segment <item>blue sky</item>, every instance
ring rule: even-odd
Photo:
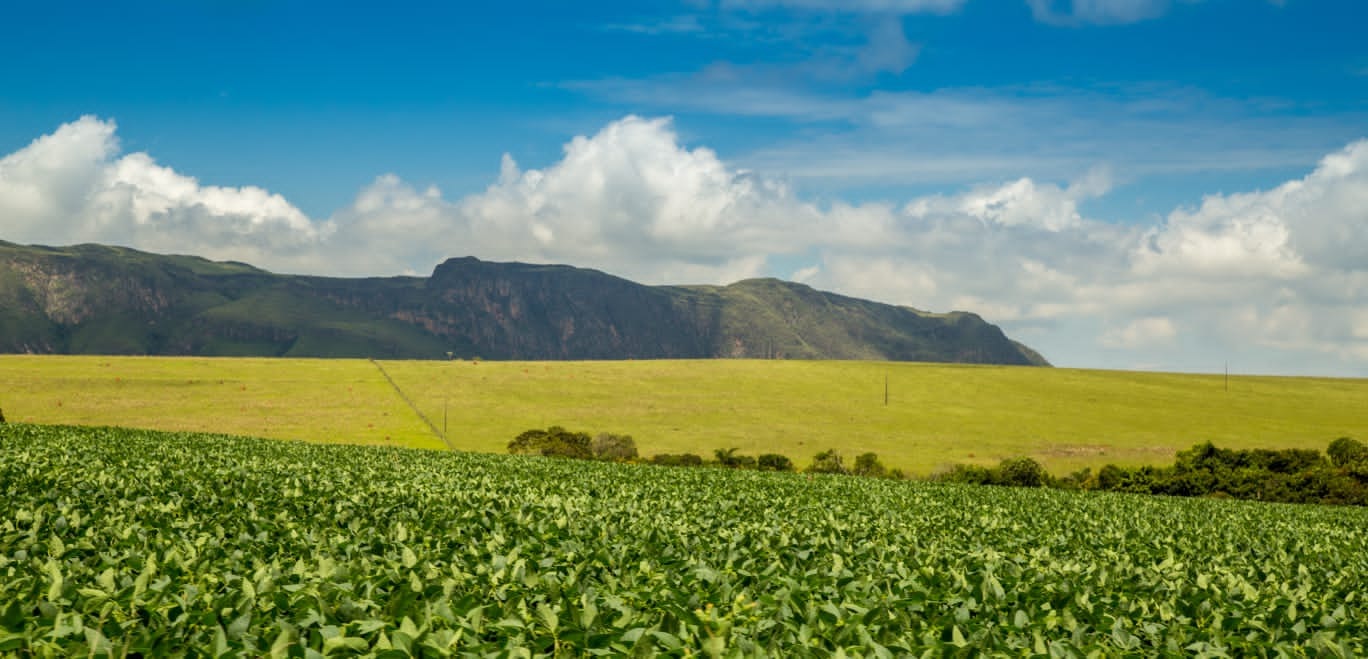
[[[750,276],[795,278],[825,289],[938,311],[959,307],[978,312],[1063,366],[1217,371],[1228,361],[1242,372],[1368,375],[1368,145],[1368,4],[1343,0],[709,0],[618,3],[309,3],[223,2],[33,3],[7,8],[0,39],[0,240],[54,244],[96,241],[250,261],[278,271],[350,275],[424,273],[448,256],[571,263],[655,283],[720,283]]]

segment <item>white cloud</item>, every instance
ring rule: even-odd
[[[565,146],[562,160],[545,169],[521,170],[511,156],[504,156],[499,179],[482,192],[454,201],[445,201],[438,190],[419,191],[391,176],[381,177],[334,217],[338,232],[335,242],[357,252],[369,249],[387,270],[469,252],[484,258],[563,262],[609,269],[614,273],[654,283],[721,283],[763,274],[768,257],[793,252],[806,239],[790,230],[820,216],[815,208],[795,198],[785,185],[727,167],[709,148],[682,148],[668,120],[628,117],[612,123],[594,135],[576,137]]]
[[[1078,202],[1106,190],[1104,175],[1063,186],[1022,179],[995,186],[980,186],[960,195],[919,197],[886,220],[880,241],[857,248],[835,244],[820,245],[821,269],[809,282],[820,287],[932,309],[969,308],[1032,338],[1035,346],[1061,363],[1079,365],[1154,363],[1173,369],[1210,368],[1211,352],[1241,350],[1247,370],[1368,374],[1368,340],[1361,311],[1368,303],[1368,147],[1365,140],[1324,158],[1314,172],[1266,191],[1207,197],[1196,209],[1178,209],[1157,225],[1128,227],[1083,217]]]
[[[729,168],[708,148],[682,148],[667,120],[629,117],[611,124],[592,137],[576,137],[565,148],[563,160],[546,169],[522,172],[507,158],[500,182],[459,202],[460,215],[476,229],[477,236],[504,236],[512,251],[541,258],[580,261],[616,260],[631,274],[660,282],[660,272],[687,273],[714,281],[721,277],[758,274],[767,254],[781,254],[795,249],[802,239],[784,230],[816,215],[816,210],[796,200],[784,185]],[[717,270],[707,277],[708,267]]]
[[[1077,207],[1081,199],[1095,197],[1105,193],[1109,187],[1104,174],[1095,172],[1085,179],[1066,188],[1048,184],[1039,184],[1026,177],[1000,186],[980,186],[969,193],[948,198],[943,196],[924,197],[908,204],[904,212],[913,217],[924,218],[933,214],[960,214],[1003,226],[1033,226],[1050,231],[1058,231],[1081,225],[1082,219]]]
[[[808,266],[797,270],[791,275],[790,279],[795,282],[804,283],[810,280],[818,274],[822,270],[817,266]]]
[[[755,88],[772,89],[795,85],[804,86],[836,83],[839,87],[854,81],[868,80],[880,74],[901,75],[915,62],[922,47],[908,40],[901,17],[880,15],[855,21],[839,21],[835,26],[822,23],[817,26],[801,25],[778,31],[782,43],[821,43],[821,46],[785,47],[797,50],[794,58],[776,58],[780,61],[742,64],[717,60],[694,74],[666,74],[657,80],[681,82],[687,85],[734,87],[737,92]],[[567,87],[595,90],[604,82],[568,82]],[[754,29],[740,31],[750,37]]]
[[[1171,342],[1177,334],[1177,330],[1174,324],[1170,319],[1163,317],[1147,317],[1133,320],[1124,327],[1104,333],[1099,340],[1103,346],[1118,348],[1134,348]]]
[[[907,39],[901,21],[894,19],[881,22],[870,32],[868,44],[856,53],[856,64],[858,69],[873,73],[888,72],[894,74],[901,74],[916,60],[921,48]]]
[[[201,185],[198,181],[156,164],[146,153],[134,153],[120,157],[114,122],[84,116],[0,160],[0,217],[4,217],[4,235],[9,240],[57,242],[102,241],[160,250],[194,250],[206,256],[252,260],[269,265],[290,262],[279,255],[298,254],[319,244],[332,228],[325,223],[315,224],[280,196],[255,187],[231,188]]]
[[[360,191],[351,203],[325,219],[309,219],[278,195],[256,188],[211,187],[156,163],[145,153],[120,154],[112,123],[84,117],[0,160],[0,239],[61,244],[96,241],[248,261],[283,271],[357,275],[425,273],[444,258],[469,254],[488,259],[571,263],[655,283],[724,283],[751,276],[790,275],[820,288],[928,310],[974,310],[1064,365],[1124,367],[1139,362],[1174,369],[1218,368],[1222,358],[1235,357],[1244,371],[1317,372],[1368,375],[1368,166],[1368,141],[1359,141],[1324,157],[1311,173],[1266,190],[1209,196],[1148,225],[1117,225],[1086,216],[1084,202],[1107,194],[1111,184],[1106,169],[1094,169],[1070,182],[1017,177],[897,203],[813,203],[767,176],[738,169],[707,148],[683,146],[670,121],[630,116],[566,143],[562,159],[544,168],[524,170],[506,155],[497,178],[482,192],[454,198],[385,174]]]
[[[1322,159],[1317,169],[1305,178],[1285,183],[1269,191],[1206,197],[1196,210],[1175,210],[1164,225],[1155,229],[1137,255],[1137,266],[1141,271],[1158,270],[1227,277],[1260,277],[1278,280],[1297,280],[1320,272],[1362,269],[1368,264],[1368,159],[1368,141],[1360,141]]]
[[[1168,12],[1172,0],[1025,0],[1036,21],[1054,25],[1112,25],[1132,23],[1157,18]],[[903,15],[927,13],[936,14],[949,14],[958,12],[968,0],[722,0],[719,5],[724,9],[739,10],[755,10],[781,8],[809,11],[855,13],[877,13]],[[1270,0],[1271,4],[1281,5],[1282,0]],[[1198,2],[1202,0],[1184,0],[1190,2]]]
[[[1036,20],[1046,23],[1060,25],[1079,25],[1083,24],[1106,25],[1132,23],[1159,17],[1166,13],[1170,5],[1169,0],[1026,0]]]
[[[705,28],[697,15],[680,15],[648,22],[609,24],[604,26],[604,30],[628,32],[650,35],[673,34],[700,34],[705,32]]]
[[[1280,171],[1306,167],[1330,149],[1362,135],[1363,116],[1307,114],[1303,108],[1214,96],[1199,90],[1163,85],[1089,89],[1038,86],[865,92],[823,89],[811,81],[822,76],[809,68],[797,81],[757,66],[716,65],[696,74],[567,83],[565,87],[626,106],[660,111],[701,113],[721,117],[763,117],[801,126],[792,137],[769,141],[735,158],[746,167],[802,182],[807,188],[848,188],[853,185],[898,186],[937,184],[969,185],[1023,175],[1053,180],[1073,178],[1101,163],[1109,164],[1118,180],[1132,182],[1155,176]],[[833,68],[849,73],[860,70],[850,55]]]

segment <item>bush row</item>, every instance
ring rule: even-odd
[[[1342,437],[1331,443],[1325,453],[1307,449],[1221,449],[1208,442],[1178,453],[1173,465],[1165,467],[1148,466],[1129,468],[1109,464],[1094,474],[1089,468],[1059,479],[1051,477],[1037,461],[1026,457],[1005,459],[996,467],[957,465],[935,477],[942,481],[1011,486],[1040,487],[1128,492],[1177,496],[1198,496],[1258,500],[1276,502],[1351,505],[1368,505],[1368,446],[1352,438]]]
[[[940,481],[990,485],[1111,491],[1180,496],[1201,496],[1297,503],[1368,505],[1368,445],[1344,436],[1329,444],[1325,453],[1307,449],[1221,449],[1208,442],[1179,453],[1173,465],[1165,467],[1148,466],[1129,468],[1109,464],[1094,474],[1090,468],[1062,477],[1052,477],[1040,463],[1029,457],[1004,458],[997,466],[956,465],[932,478]],[[595,436],[554,426],[545,430],[535,429],[522,432],[508,446],[511,453],[651,464],[682,467],[710,466],[764,471],[791,472],[798,470],[792,460],[782,454],[741,455],[737,448],[715,449],[712,461],[691,453],[657,455],[642,460],[632,436],[604,433]],[[833,449],[817,453],[803,472],[901,479],[907,477],[899,469],[887,470],[875,453],[862,453],[848,466],[840,453]]]
[[[642,461],[632,436],[606,433],[591,437],[589,433],[569,431],[558,425],[545,429],[531,429],[520,434],[508,444],[509,453],[624,462],[644,462],[657,465],[686,467],[705,466],[780,472],[793,472],[798,470],[789,457],[774,452],[755,456],[739,454],[737,448],[717,449],[710,461],[694,453],[658,454]],[[833,449],[817,453],[804,472],[842,474],[873,477],[906,478],[902,470],[886,468],[875,453],[870,452],[859,455],[851,466],[846,465],[841,454]]]

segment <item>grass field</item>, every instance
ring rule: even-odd
[[[234,433],[271,438],[295,438],[323,442],[399,445],[432,448],[444,447],[380,375],[374,364],[364,360],[285,360],[261,358],[178,358],[51,356],[0,356],[0,406],[10,421],[120,426],[167,430]]]
[[[1323,448],[1338,436],[1368,437],[1368,380],[1231,376],[1228,391],[1223,376],[903,363],[717,360],[709,361],[533,362],[382,362],[386,371],[440,430],[444,425],[455,447],[502,453],[510,439],[523,430],[555,424],[591,432],[610,431],[634,435],[642,454],[693,452],[709,457],[715,448],[738,447],[742,453],[782,452],[803,466],[821,449],[836,448],[848,456],[874,450],[888,465],[924,475],[956,462],[994,463],[1005,456],[1033,455],[1057,475],[1083,467],[1168,463],[1176,451],[1206,440],[1228,448]],[[224,432],[280,438],[435,447],[443,445],[386,383],[376,366],[363,360],[309,360],[2,356],[0,364],[0,404],[11,421],[119,425],[162,429]],[[884,405],[884,377],[889,383],[889,405]]]

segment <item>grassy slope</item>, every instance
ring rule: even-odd
[[[377,318],[362,312],[344,308],[321,299],[303,294],[297,289],[282,284],[254,292],[240,299],[217,306],[199,315],[205,320],[262,329],[276,328],[282,335],[297,335],[298,339],[291,343],[278,345],[267,342],[255,345],[241,341],[220,339],[210,343],[204,351],[231,357],[236,353],[246,354],[253,350],[270,353],[286,352],[280,356],[309,358],[343,354],[367,355],[375,357],[425,354],[439,357],[447,350],[447,344],[414,326],[390,319]]]
[[[9,421],[103,425],[206,432],[228,432],[274,438],[296,438],[325,442],[389,444],[431,448],[444,447],[393,391],[370,362],[363,360],[283,360],[260,358],[101,357],[97,356],[4,356],[0,360],[0,403]]]
[[[1207,439],[1228,448],[1299,447],[1322,449],[1337,436],[1368,437],[1368,419],[1361,414],[1362,401],[1368,400],[1368,380],[1232,377],[1228,393],[1220,376],[897,363],[717,360],[707,361],[558,362],[384,362],[386,369],[440,428],[445,404],[450,437],[458,447],[502,453],[510,438],[525,429],[557,424],[576,429],[632,433],[643,453],[693,452],[709,456],[713,449],[736,446],[744,453],[780,452],[805,465],[815,452],[834,446],[850,457],[865,450],[879,453],[889,465],[924,474],[955,462],[992,463],[1005,456],[1033,455],[1058,474],[1089,465],[1167,463],[1175,452]],[[346,442],[441,446],[368,363],[361,360],[307,360],[0,356],[0,404],[11,421],[106,424]],[[890,382],[890,405],[883,406],[883,376]]]
[[[439,425],[445,396],[453,441],[479,450],[500,451],[514,434],[529,427],[562,424],[573,429],[632,433],[644,454],[687,451],[710,455],[714,448],[736,446],[744,453],[780,452],[805,465],[815,452],[833,446],[849,456],[874,450],[889,464],[925,474],[955,462],[993,463],[1005,456],[1033,455],[1057,473],[1088,466],[1169,462],[1174,452],[1206,439],[1228,447],[1304,447],[1321,449],[1338,435],[1368,436],[1368,420],[1356,410],[1368,396],[1368,381],[1295,378],[1234,377],[1228,393],[1220,376],[899,363],[752,361],[705,362],[451,363],[398,362],[386,365],[392,376]],[[888,374],[891,402],[883,406],[883,377]]]

